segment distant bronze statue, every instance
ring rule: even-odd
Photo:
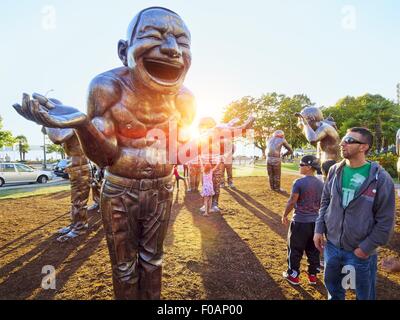
[[[326,176],[329,170],[329,168],[339,160],[340,148],[340,138],[334,121],[330,117],[324,120],[323,115],[320,109],[316,107],[305,107],[300,113],[296,113],[299,119],[299,126],[301,127],[306,138],[312,145],[317,147],[317,156],[319,159],[325,175]]]
[[[225,173],[226,171],[227,179],[227,183],[228,187],[233,188],[234,190],[235,186],[233,182],[233,155],[235,152],[235,147],[233,143],[232,147],[231,152],[227,152],[223,155],[222,160],[223,165],[222,172],[222,176],[221,187],[226,187],[225,180]]]
[[[87,115],[77,109],[53,102],[38,94],[33,95],[33,101],[25,93],[22,105],[13,105],[17,112],[26,118],[48,127],[63,128],[74,128],[78,136],[85,154],[100,167],[106,168],[105,177],[101,198],[101,209],[106,237],[112,264],[114,292],[117,299],[160,299],[163,252],[163,244],[166,233],[171,210],[173,188],[172,179],[173,161],[163,162],[159,160],[160,147],[153,133],[167,136],[167,148],[173,143],[173,137],[169,136],[171,123],[175,123],[178,130],[189,125],[193,120],[195,109],[193,95],[182,85],[191,64],[190,32],[178,14],[166,8],[154,7],[142,10],[132,21],[129,26],[126,40],[121,40],[118,45],[118,54],[124,66],[101,74],[94,78],[89,87]],[[177,143],[181,142],[179,133]]]
[[[266,152],[267,158],[267,169],[269,180],[271,190],[278,191],[282,191],[280,187],[281,185],[281,158],[294,152],[286,140],[284,134],[283,130],[278,130],[273,133],[271,138],[267,142],[267,148]],[[281,155],[282,148],[283,146],[286,150],[285,154]]]
[[[89,162],[83,152],[78,139],[73,129],[66,128],[62,129],[58,128],[47,128],[43,127],[43,132],[45,132],[53,143],[60,145],[64,148],[65,154],[70,158],[71,162],[66,170],[69,176],[71,187],[71,224],[57,231],[62,235],[56,239],[60,242],[64,242],[83,234],[87,231],[88,227],[87,204],[90,191],[90,169]],[[56,99],[49,99],[55,103]]]
[[[398,157],[397,165],[397,169],[398,179],[400,179],[400,128],[397,132],[396,137],[396,153]]]
[[[199,122],[199,130],[201,135],[206,133],[209,130],[213,130],[214,134],[207,139],[209,140],[201,140],[199,153],[202,164],[209,163],[213,165],[213,171],[212,176],[213,180],[214,196],[212,197],[211,212],[221,213],[219,206],[219,200],[221,184],[223,178],[224,160],[228,165],[232,164],[233,158],[233,142],[235,137],[240,137],[245,134],[246,130],[250,129],[255,120],[254,116],[250,116],[242,126],[235,126],[239,119],[235,119],[228,123],[217,124],[213,118],[207,117],[202,118]],[[200,211],[205,212],[205,207],[203,206]]]
[[[194,192],[194,193],[199,191],[200,180],[201,176],[201,166],[198,161],[198,159],[196,159],[190,163],[188,163],[189,173],[189,185],[188,192]]]

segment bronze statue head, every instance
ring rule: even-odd
[[[181,18],[178,14],[168,9],[160,7],[151,7],[143,10],[136,15],[129,25],[126,40],[120,40],[118,46],[118,53],[121,60],[133,73],[135,78],[149,88],[164,93],[176,93],[182,85],[188,70],[191,64],[191,49],[190,51],[191,37],[190,32]]]
[[[284,132],[281,130],[277,130],[273,133],[273,137],[280,138],[284,138]]]
[[[214,128],[217,124],[215,120],[211,117],[202,117],[199,122],[198,127],[200,131],[209,129]]]
[[[323,121],[323,115],[320,109],[316,107],[312,106],[308,106],[308,107],[303,108],[300,114],[303,118],[305,118],[313,129],[317,129],[316,128],[319,122]],[[299,125],[301,126],[300,122]]]

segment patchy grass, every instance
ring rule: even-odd
[[[64,185],[60,186],[48,187],[43,187],[36,189],[32,191],[32,190],[28,188],[24,189],[16,189],[0,191],[0,200],[11,199],[16,199],[35,196],[46,195],[47,195],[59,192],[64,191],[70,190],[70,185]]]
[[[233,176],[236,177],[247,177],[245,176],[254,177],[266,177],[267,174],[266,169],[267,171],[266,164],[257,164],[253,166],[234,166],[233,169]],[[290,173],[292,172],[294,173],[298,173],[299,169],[299,167],[297,163],[282,163],[282,171],[286,171]]]
[[[284,169],[297,172],[299,171],[299,164],[294,162],[292,163],[282,163],[282,169]]]

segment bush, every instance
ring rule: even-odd
[[[368,161],[369,160],[378,162],[393,178],[397,178],[397,164],[398,158],[395,154],[391,153],[383,153],[385,154],[371,155],[368,157]]]

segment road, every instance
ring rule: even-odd
[[[34,190],[40,188],[51,187],[59,185],[65,185],[69,184],[69,181],[59,177],[55,177],[47,183],[45,184],[34,183],[30,184],[20,184],[22,183],[16,184],[8,184],[0,188],[0,193],[3,191],[9,190],[13,190],[28,189],[33,191]]]

